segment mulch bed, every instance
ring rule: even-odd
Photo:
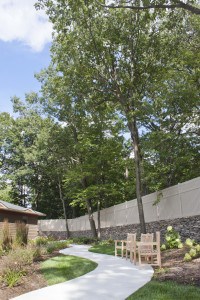
[[[162,252],[162,269],[158,272],[157,267],[155,270],[154,278],[160,281],[171,280],[178,283],[185,284],[191,284],[200,287],[200,258],[194,260],[190,262],[183,262],[184,255],[187,251],[187,249],[174,249]],[[58,251],[53,253],[54,254],[43,256],[40,261],[35,262],[28,268],[27,275],[22,278],[21,282],[16,287],[9,288],[0,284],[0,299],[4,300],[8,300],[12,298],[31,291],[47,286],[47,284],[40,271],[40,262],[55,256],[59,255]],[[0,258],[0,268],[1,266],[1,262],[2,258]]]
[[[162,268],[158,274],[156,268],[155,271],[154,277],[155,279],[160,281],[171,280],[178,283],[183,284],[189,284],[193,285],[198,286],[200,287],[200,258],[195,259],[190,262],[184,262],[183,260],[185,253],[189,251],[185,248],[181,249],[175,249],[169,250],[162,252]]]
[[[26,276],[23,276],[20,282],[17,286],[10,288],[0,283],[0,299],[3,300],[8,300],[12,298],[31,291],[42,288],[47,286],[47,283],[44,278],[42,274],[41,275],[40,266],[41,262],[53,257],[60,255],[58,251],[55,251],[54,253],[47,255],[43,255],[40,260],[35,262],[27,268],[27,272]],[[1,262],[3,258],[0,258],[0,269],[1,267]]]

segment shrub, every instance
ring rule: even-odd
[[[49,242],[46,247],[48,253],[52,253],[53,251],[58,250],[69,247],[69,242],[67,241],[56,241],[52,242]]]
[[[19,246],[23,245],[27,245],[28,239],[28,226],[25,224],[20,222],[16,222],[16,236],[15,241],[16,239],[16,244],[21,245]]]
[[[42,246],[47,245],[47,244],[49,241],[50,240],[46,237],[38,236],[40,237],[38,237],[34,240],[34,244],[37,246]]]
[[[52,252],[56,250],[56,245],[52,242],[50,243],[46,246],[47,253],[52,254],[50,253],[54,253]]]
[[[193,241],[195,240],[191,240],[189,237],[187,240],[186,238],[185,245],[189,246],[187,247],[192,247],[195,242]]]
[[[189,253],[186,253],[184,257],[184,261],[187,262],[191,261],[192,259],[192,258]]]
[[[166,231],[165,237],[166,243],[161,246],[161,250],[170,249],[178,248],[182,248],[183,247],[183,243],[182,245],[179,233],[174,230],[172,226],[168,226],[167,229],[167,233]]]
[[[200,244],[197,244],[195,247],[196,251],[197,249],[197,254],[199,254],[200,256]]]
[[[178,246],[179,249],[182,249],[183,247],[183,243],[179,243]]]
[[[167,249],[165,244],[162,244],[161,247],[161,251],[163,251]]]
[[[113,239],[109,238],[107,241],[108,244],[114,244],[115,243]]]
[[[16,271],[16,272],[25,270],[25,266],[30,265],[33,261],[33,254],[34,252],[30,249],[23,248],[19,248],[9,252],[8,254],[4,259],[2,265],[2,271],[7,269],[11,269]]]
[[[22,276],[26,273],[26,269],[27,265],[30,265],[33,261],[33,251],[29,249],[23,248],[24,249],[19,248],[18,249],[10,251],[7,256],[4,257],[1,263],[0,275],[1,281],[2,281],[10,287],[11,287],[17,284]]]
[[[193,259],[200,257],[200,244],[197,244],[195,241],[188,238],[187,240],[186,238],[185,245],[190,248],[189,253],[187,253],[185,254],[184,261],[191,261]]]
[[[113,245],[114,243],[114,241],[112,240],[103,240],[98,243],[101,245]]]
[[[197,256],[197,252],[195,248],[191,248],[189,252],[189,255],[193,258]]]
[[[91,244],[97,242],[97,239],[96,238],[88,237],[79,237],[71,239],[73,240],[73,243],[80,244]]]
[[[43,247],[38,247],[33,244],[30,243],[27,247],[27,251],[28,250],[32,252],[33,261],[36,261],[40,259],[43,253],[42,252]],[[46,252],[45,253],[46,255]]]

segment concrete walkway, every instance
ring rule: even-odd
[[[72,255],[86,258],[94,261],[98,263],[97,269],[80,277],[66,282],[43,288],[35,291],[30,292],[14,298],[12,300],[87,300],[124,300],[130,295],[149,281],[150,281],[153,274],[153,270],[151,266],[136,266],[129,261],[120,257],[116,257],[108,255],[93,253],[88,251],[89,246],[81,245],[72,245],[72,247],[60,251],[60,253],[67,255]]]

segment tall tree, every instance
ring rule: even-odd
[[[120,166],[125,165],[123,159],[125,151],[124,146],[124,138],[119,136],[119,132],[123,130],[123,124],[115,113],[110,107],[103,103],[95,108],[86,101],[83,102],[80,95],[72,97],[73,92],[67,84],[64,77],[59,75],[51,66],[46,72],[42,71],[37,77],[42,83],[42,96],[40,100],[46,112],[55,117],[71,132],[71,136],[73,140],[72,144],[74,145],[71,150],[71,162],[67,171],[64,176],[65,186],[65,192],[72,201],[72,206],[81,206],[84,210],[86,207],[89,217],[90,224],[94,237],[96,234],[96,227],[93,216],[93,209],[96,205],[97,198],[100,204],[111,205],[113,202],[108,203],[108,199],[116,200],[118,195],[118,201],[128,195],[129,188],[127,182],[124,177],[124,171]],[[120,191],[124,185],[124,196]],[[119,176],[113,174],[115,169]],[[115,160],[118,156],[119,163]],[[113,173],[111,175],[111,169],[113,169]],[[115,185],[118,181],[119,185]]]
[[[160,82],[170,65],[171,58],[177,55],[177,50],[181,41],[176,37],[183,27],[183,16],[175,12],[171,13],[163,11],[158,14],[154,12],[140,13],[127,10],[105,10],[97,7],[96,1],[75,1],[54,1],[40,1],[45,7],[54,27],[55,32],[52,50],[52,57],[57,71],[64,83],[66,94],[73,99],[78,97],[78,101],[86,102],[94,106],[107,101],[114,110],[125,116],[133,144],[136,175],[136,188],[139,216],[142,232],[146,232],[142,200],[141,159],[140,138],[139,128],[143,121],[144,117],[147,113],[145,104],[147,96],[152,90],[156,82]],[[178,20],[179,26],[174,27],[174,22]]]

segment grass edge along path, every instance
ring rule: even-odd
[[[91,252],[102,254],[113,255],[114,257],[115,253],[115,249],[113,244],[100,243],[98,244],[92,245],[92,247],[88,249]]]
[[[175,282],[171,281],[165,281],[161,282],[154,279],[153,279],[137,291],[128,297],[127,300],[147,300],[145,299],[152,300],[179,300],[177,299],[186,300],[190,299],[195,300],[200,300],[200,288],[195,286],[179,284]],[[113,244],[99,243],[101,244],[93,245],[89,250],[89,251],[97,253],[112,255],[116,254],[115,253]]]
[[[64,255],[60,255],[51,258],[41,263],[41,264],[40,268],[43,275],[48,284],[48,285],[52,285],[70,280],[81,276],[92,271],[96,268],[98,264],[90,260],[83,258],[75,256]]]
[[[168,281],[160,282],[153,279],[148,283],[137,291],[128,297],[126,300],[146,300],[144,299],[153,300],[180,300],[178,299],[185,300],[191,299],[194,300],[200,300],[200,288],[194,286],[188,285],[179,284],[175,282],[171,281]]]

